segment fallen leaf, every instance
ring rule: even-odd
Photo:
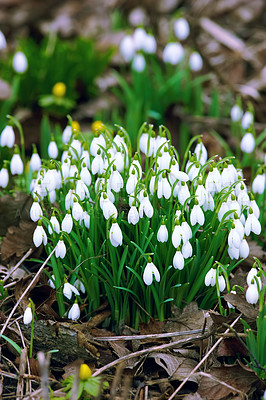
[[[233,338],[226,338],[222,341],[218,347],[217,352],[217,357],[235,357],[239,354],[246,356],[248,356],[249,355],[247,351],[243,345],[239,340],[240,339],[236,338],[232,337]]]
[[[125,347],[125,342],[121,340],[114,342],[109,342],[110,346],[112,347],[114,351],[118,356],[120,358],[127,355],[131,354],[131,351]],[[138,359],[137,358],[133,358],[125,361],[125,368],[130,368],[130,369],[134,368],[138,361]]]
[[[227,293],[229,294],[225,294],[224,299],[233,305],[245,316],[251,319],[256,319],[257,316],[259,311],[259,306],[255,304],[255,307],[247,302],[244,294],[242,293],[232,294],[234,293]]]
[[[18,226],[21,220],[30,221],[30,215],[29,213],[33,200],[31,196],[27,194],[19,192],[16,192],[14,196],[6,195],[0,198],[0,236],[4,236],[7,232],[8,228],[12,226]]]

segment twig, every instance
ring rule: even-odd
[[[55,251],[56,248],[53,249],[53,250],[44,262],[35,276],[28,286],[22,294],[10,313],[0,333],[1,336],[4,332],[14,313],[24,296],[28,293],[30,289],[33,285],[37,279],[48,262]]]
[[[16,265],[12,268],[10,270],[6,276],[3,280],[3,283],[9,279],[9,278],[20,266],[28,257],[32,252],[33,250],[31,247],[28,251]]]
[[[221,337],[211,348],[205,355],[202,359],[196,366],[187,376],[181,383],[177,388],[172,394],[169,398],[168,400],[173,400],[175,396],[185,384],[189,379],[198,369],[205,361],[214,350],[221,342],[223,339],[223,337]],[[233,322],[230,326],[231,327],[233,327],[240,318],[241,318],[242,314],[240,314]],[[227,334],[229,331],[229,329],[227,329],[224,334]]]
[[[117,367],[116,371],[112,384],[110,391],[110,400],[114,400],[116,395],[118,386],[120,382],[124,369],[125,364],[126,363],[122,362]]]
[[[99,337],[94,337],[93,340],[100,341],[111,341],[128,340],[132,340],[151,339],[164,338],[176,336],[180,336],[194,334],[198,334],[202,332],[202,329],[196,329],[198,330],[171,332],[159,334],[136,335],[128,336],[119,336]]]
[[[16,396],[17,400],[18,400],[23,396],[24,382],[24,376],[26,368],[27,362],[27,348],[23,348],[21,352],[20,358],[19,371],[19,375],[17,387]]]
[[[99,375],[108,369],[113,367],[117,364],[123,361],[125,361],[136,357],[142,355],[147,354],[151,352],[159,351],[183,344],[185,344],[192,341],[195,341],[206,338],[212,335],[212,332],[201,335],[192,338],[188,338],[177,341],[176,341],[158,346],[155,346],[135,352],[129,354],[121,357],[118,359],[100,368],[96,371],[94,372],[93,376],[97,376]]]
[[[41,387],[42,391],[41,395],[43,400],[49,400],[50,396],[49,387],[49,373],[50,357],[50,353],[47,354],[47,357],[44,356],[46,355],[42,352],[38,352],[37,355],[38,360],[40,369],[41,381]]]
[[[20,334],[23,347],[24,349],[26,346],[25,341],[19,324],[17,320],[16,323],[18,330]],[[31,374],[31,372],[29,359],[27,356],[27,362],[28,372],[30,376]],[[29,388],[27,389],[30,389],[25,391],[31,392],[31,380],[29,380]]]

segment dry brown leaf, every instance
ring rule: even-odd
[[[231,337],[233,338],[226,338],[222,341],[218,347],[217,352],[217,357],[236,357],[238,353],[239,354],[246,356],[250,355],[249,354],[245,348],[237,338]]]
[[[198,392],[194,393],[190,393],[184,396],[183,399],[184,400],[204,400],[207,398],[205,397],[201,397]]]
[[[114,351],[118,356],[120,358],[129,354],[131,354],[131,351],[125,347],[125,342],[121,340],[122,341],[110,342],[109,343],[111,347],[112,347]],[[137,358],[133,358],[125,361],[125,368],[130,368],[130,369],[134,368],[138,361],[138,359]]]
[[[9,227],[14,226],[18,226],[21,220],[25,220],[30,221],[30,216],[29,211],[33,201],[32,197],[28,194],[17,192],[14,196],[6,195],[0,198],[0,236],[4,236],[6,233]]]
[[[252,319],[256,319],[257,315],[258,315],[259,309],[258,305],[254,306],[246,302],[245,296],[243,293],[231,294],[233,293],[229,293],[224,296],[224,297],[226,301],[227,301],[236,307],[242,314],[248,318]]]

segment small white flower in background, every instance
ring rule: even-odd
[[[74,160],[77,160],[78,156],[80,158],[82,153],[82,149],[81,142],[77,139],[75,139],[71,142],[69,150]]]
[[[208,157],[207,150],[202,141],[199,141],[196,146],[194,152],[195,155],[196,153],[197,161],[202,165],[204,165],[206,162]]]
[[[71,231],[73,227],[73,222],[72,215],[68,213],[67,213],[63,219],[62,221],[61,228],[62,226],[62,231],[63,231],[69,234]]]
[[[242,118],[241,123],[243,129],[248,129],[253,122],[253,120],[254,118],[252,113],[248,111],[246,112],[245,112]]]
[[[80,294],[77,288],[73,285],[67,282],[65,283],[64,284],[63,289],[63,293],[65,297],[66,297],[70,300],[72,296],[72,292],[73,293],[76,295],[80,295]]]
[[[70,142],[72,134],[72,127],[69,125],[67,125],[64,129],[62,133],[62,140],[64,144],[68,144]]]
[[[157,235],[157,239],[158,241],[163,243],[168,241],[168,231],[166,226],[165,225],[164,221],[162,221],[162,223],[159,229],[158,230]]]
[[[149,34],[147,34],[145,40],[143,44],[143,51],[149,54],[154,54],[156,52],[157,44],[155,39],[153,35]]]
[[[227,301],[227,305],[229,309],[230,307],[232,309],[236,307],[234,306],[230,303]],[[236,294],[236,291],[235,290],[231,290],[230,293],[231,294]]]
[[[122,56],[125,61],[128,62],[132,59],[135,53],[135,49],[134,42],[132,36],[128,35],[127,35],[121,40],[120,44],[119,49]]]
[[[144,44],[146,40],[147,34],[145,30],[143,28],[139,27],[140,28],[135,29],[132,36],[134,48],[137,52],[137,50],[141,50],[144,48]]]
[[[148,262],[144,270],[143,275],[143,280],[146,285],[151,285],[153,281],[153,279],[154,277],[157,282],[160,282],[160,275],[159,271],[152,261],[150,257],[149,256]]]
[[[7,125],[3,130],[0,137],[0,146],[2,147],[6,146],[10,148],[11,148],[14,146],[15,140],[15,135],[14,130],[12,126]]]
[[[174,32],[176,37],[180,40],[184,40],[188,37],[190,32],[190,28],[188,23],[186,19],[182,17],[179,18],[174,21]]]
[[[249,246],[246,239],[242,239],[241,244],[240,242],[239,252],[239,256],[244,259],[248,257],[249,253]]]
[[[48,283],[51,288],[55,289],[56,288],[55,285],[55,277],[53,274],[49,280],[48,278]]]
[[[27,325],[31,323],[33,318],[33,312],[32,314],[31,304],[29,304],[26,309],[23,316],[23,321],[24,325]]]
[[[32,205],[30,209],[30,216],[31,220],[35,222],[39,220],[43,215],[43,212],[41,207],[37,199],[35,199],[32,204]]]
[[[252,133],[247,132],[243,137],[240,143],[240,147],[243,152],[248,153],[252,153],[255,147],[255,141],[254,137]]]
[[[162,55],[164,63],[169,63],[173,65],[177,65],[179,62],[183,60],[184,56],[184,49],[180,43],[170,42],[171,43],[167,43],[163,51],[163,55]]]
[[[0,29],[0,51],[3,50],[5,50],[7,46],[6,39],[2,31]]]
[[[39,247],[42,243],[45,245],[47,244],[47,236],[43,227],[41,224],[39,226],[40,220],[37,226],[34,231],[33,236],[33,242],[35,246],[35,247]]]
[[[192,256],[193,252],[193,249],[191,243],[188,241],[187,241],[183,243],[182,250],[182,254],[185,259],[186,259]]]
[[[28,66],[28,62],[26,57],[24,53],[20,51],[19,51],[14,55],[13,60],[13,66],[14,70],[18,73],[23,73],[27,70]]]
[[[265,190],[265,185],[266,181],[265,177],[265,173],[259,173],[254,179],[252,185],[252,189],[253,193],[255,193],[262,194]]]
[[[190,68],[191,70],[196,72],[201,70],[203,66],[203,61],[201,56],[198,52],[194,52],[190,55],[189,62]]]
[[[8,171],[5,165],[5,163],[3,167],[0,171],[0,187],[5,188],[7,187],[9,180],[9,176]]]
[[[78,290],[84,294],[85,294],[86,290],[85,291],[85,287],[82,281],[78,279],[76,279],[76,282],[75,280],[74,285],[76,288]]]
[[[139,222],[139,214],[137,208],[135,204],[135,202],[134,201],[128,213],[128,223],[135,225]]]
[[[235,104],[232,108],[230,113],[232,121],[236,122],[240,121],[241,117],[242,119],[243,113],[243,112],[239,105]]]
[[[184,257],[181,251],[180,252],[180,248],[177,248],[176,252],[173,259],[173,267],[176,269],[182,270],[184,267]]]
[[[12,175],[16,175],[17,174],[19,175],[23,173],[23,163],[19,153],[18,147],[15,147],[15,150],[10,163],[10,170]]]
[[[249,208],[249,212],[245,225],[245,232],[246,236],[249,236],[251,231],[252,232],[258,236],[261,232],[261,225],[259,221],[256,217],[251,208]]]
[[[255,304],[257,303],[259,298],[259,294],[258,290],[257,285],[256,283],[251,283],[247,289],[246,294],[246,298],[247,302],[251,304]]]
[[[219,275],[218,278],[218,285],[220,292],[223,292],[226,286],[226,282],[224,277],[223,275]]]
[[[207,272],[207,274],[205,276],[205,285],[208,286],[215,286],[216,282],[216,271],[217,273],[216,269],[212,268]]]
[[[56,247],[55,253],[55,257],[58,258],[60,257],[62,259],[65,257],[66,253],[66,247],[64,241],[60,239],[57,244]]]
[[[77,220],[75,221],[79,221],[81,220],[83,215],[83,211],[82,207],[76,199],[75,197],[73,204],[72,211],[72,215],[73,219]]]
[[[68,319],[70,319],[74,321],[77,321],[80,317],[80,310],[79,306],[77,302],[75,302],[70,309],[68,313]]]
[[[109,236],[111,244],[115,247],[122,245],[123,238],[121,229],[116,221],[117,220],[113,220],[116,222],[113,222],[109,233]]]
[[[132,67],[135,71],[139,72],[143,72],[146,66],[146,62],[144,56],[141,54],[136,54],[133,59],[132,62]]]
[[[52,215],[50,219],[51,226],[49,223],[48,227],[48,231],[51,236],[53,232],[56,232],[58,235],[60,231],[60,226],[59,222],[56,217],[55,215]]]
[[[202,226],[204,224],[205,220],[204,214],[199,204],[197,199],[196,198],[195,203],[191,211],[190,218],[191,225],[193,226],[198,223],[199,224]]]
[[[53,138],[52,138],[48,146],[48,154],[51,159],[56,159],[58,155],[58,150],[57,145]]]
[[[30,167],[32,171],[32,172],[37,171],[39,171],[41,167],[41,159],[38,153],[37,152],[37,148],[35,153],[35,150],[32,154],[30,161]]]

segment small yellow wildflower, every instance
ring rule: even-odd
[[[80,380],[84,381],[89,379],[91,376],[91,371],[90,367],[86,364],[81,364],[80,369],[79,376]]]
[[[72,120],[72,127],[73,131],[80,131],[80,126],[79,122],[74,120],[73,122]]]
[[[94,121],[91,126],[92,131],[95,132],[96,132],[103,129],[104,127],[104,126],[103,122],[98,120],[99,121]]]
[[[58,82],[53,86],[52,90],[52,94],[56,97],[61,98],[65,96],[66,92],[66,85],[62,82]]]

